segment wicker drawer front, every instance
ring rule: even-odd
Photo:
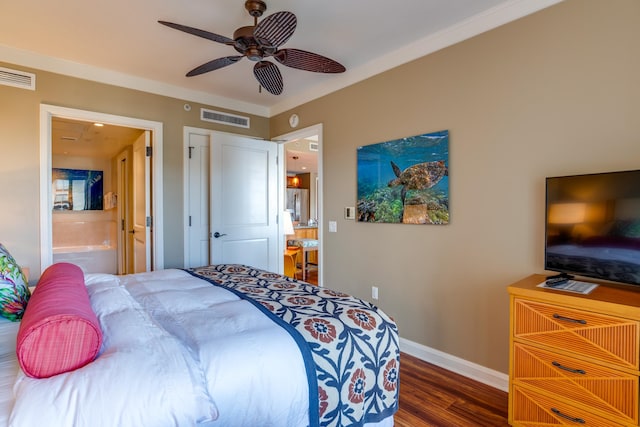
[[[627,373],[610,369],[566,356],[562,356],[525,345],[514,343],[514,351],[515,363],[513,371],[513,381],[553,393],[562,399],[577,405],[587,405],[596,413],[610,419],[614,419],[622,423],[637,425],[638,417],[638,377]]]
[[[639,365],[638,354],[638,336],[640,329],[638,322],[622,318],[593,313],[585,311],[519,299],[515,299],[513,308],[514,322],[514,338],[574,353],[580,357],[587,357],[622,367],[637,370]]]
[[[611,420],[592,414],[587,411],[575,407],[556,399],[550,398],[529,389],[515,385],[512,390],[513,394],[514,416],[513,422],[515,426],[538,427],[561,426],[567,425],[572,426],[605,427],[622,426]]]

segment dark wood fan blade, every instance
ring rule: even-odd
[[[165,21],[157,21],[161,24],[193,35],[224,44],[233,45],[234,41],[230,38],[206,31],[183,25],[169,22]]]
[[[297,25],[297,18],[293,13],[284,11],[275,13],[262,20],[256,27],[253,32],[254,37],[262,47],[271,48],[276,48],[282,45],[293,35]]]
[[[331,59],[318,54],[297,49],[283,49],[278,51],[273,55],[277,61],[284,65],[294,68],[313,72],[326,73],[341,73],[346,70],[344,66],[337,62]]]
[[[268,61],[258,61],[254,67],[254,74],[259,83],[263,87],[269,92],[275,95],[280,95],[283,90],[283,82],[281,74],[276,65]]]
[[[238,56],[232,56],[219,58],[206,63],[199,66],[190,71],[186,75],[187,77],[191,77],[222,68],[235,63],[244,57],[240,55]]]

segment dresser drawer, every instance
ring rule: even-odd
[[[618,424],[607,418],[601,417],[579,408],[566,403],[558,399],[550,398],[527,388],[516,385],[512,388],[513,398],[513,425],[530,427],[569,426],[604,427],[622,426],[624,424]]]
[[[609,419],[616,420],[621,423],[637,425],[638,419],[638,390],[639,382],[637,376],[573,358],[556,354],[518,343],[514,343],[514,363],[512,375],[512,380],[519,385],[525,385],[539,389],[547,394],[554,393],[558,398],[575,405],[588,405],[593,412]]]
[[[516,298],[513,303],[513,331],[514,339],[534,343],[565,352],[573,353],[576,357],[602,361],[610,365],[635,370],[639,368],[639,322],[627,319],[575,309],[525,300]]]

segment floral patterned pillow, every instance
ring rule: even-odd
[[[21,319],[30,295],[26,279],[20,268],[14,259],[5,247],[0,242],[0,315],[12,321],[17,321]]]

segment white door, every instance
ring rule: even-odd
[[[277,163],[277,144],[272,142],[212,131],[210,157],[211,193],[210,197],[211,227],[211,262],[215,264],[244,264],[275,272],[279,269],[279,253],[277,220],[278,208]]]
[[[186,165],[186,187],[185,191],[186,197],[186,231],[187,235],[185,241],[185,267],[189,268],[207,265],[211,263],[209,253],[210,248],[209,237],[209,227],[210,215],[209,211],[210,175],[209,171],[210,151],[210,131],[190,131],[186,134],[187,142],[185,155],[187,160]]]
[[[133,234],[133,273],[151,271],[151,225],[150,202],[147,196],[150,192],[150,155],[148,155],[147,147],[150,147],[150,132],[146,131],[133,143],[133,160],[132,164],[133,184],[133,222],[131,231]]]

